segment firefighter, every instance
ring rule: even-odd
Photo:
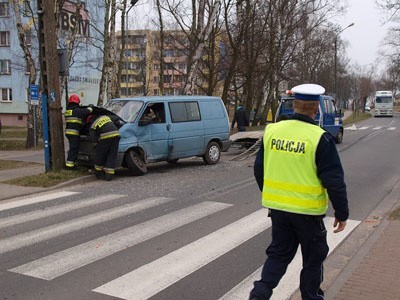
[[[76,162],[78,157],[78,153],[80,144],[80,132],[82,128],[84,122],[89,114],[93,111],[93,107],[82,108],[80,105],[80,99],[78,95],[72,94],[69,98],[67,107],[64,116],[65,116],[66,128],[65,133],[69,143],[69,147],[66,164],[66,169],[74,169],[76,166]]]
[[[94,116],[90,121],[89,129],[92,135],[96,135],[97,143],[95,157],[95,173],[96,177],[100,179],[104,179],[108,181],[112,180],[115,173],[115,168],[116,160],[118,152],[118,148],[120,136],[118,129],[111,116],[104,115]]]
[[[323,262],[327,256],[329,249],[327,242],[326,230],[323,219],[328,207],[328,198],[331,202],[335,213],[334,233],[344,230],[349,213],[346,187],[343,170],[334,140],[330,134],[316,124],[314,119],[318,111],[320,95],[324,93],[325,89],[319,85],[311,84],[298,85],[291,90],[295,93],[294,108],[295,114],[287,120],[268,125],[265,130],[262,144],[256,158],[254,166],[254,174],[258,185],[262,193],[262,205],[269,209],[272,225],[272,241],[266,251],[267,257],[262,271],[260,280],[254,282],[254,287],[250,294],[250,300],[261,300],[270,299],[273,291],[286,271],[287,267],[294,257],[300,244],[303,260],[303,268],[300,274],[300,292],[303,300],[324,299],[324,294],[320,287],[323,277]]]

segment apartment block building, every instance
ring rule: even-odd
[[[160,31],[146,30],[128,30],[125,39],[125,53],[123,56],[123,69],[121,73],[121,78],[120,93],[121,97],[129,97],[143,95],[160,95],[161,56],[160,35]],[[186,44],[184,33],[177,31],[168,31],[165,35],[163,55],[164,68],[163,75],[163,95],[175,95],[182,94],[187,77],[187,66],[188,56],[184,49]],[[207,87],[199,78],[198,85],[194,90],[194,94],[203,94]],[[118,49],[121,49],[121,32],[117,32],[117,41]]]
[[[97,0],[87,0],[81,3],[78,19],[77,14],[77,1],[63,1],[63,7],[58,16],[57,41],[58,48],[68,48],[69,43],[74,42],[67,84],[63,90],[65,96],[66,87],[69,94],[76,93],[81,97],[83,104],[97,103],[102,62],[102,42],[101,33],[104,27],[104,4],[100,5]],[[15,12],[12,1],[0,0],[0,117],[3,126],[26,126],[30,101],[28,73],[24,55],[18,37]],[[19,9],[23,26],[26,36],[26,42],[35,61],[35,66],[37,71],[36,84],[39,84],[40,73],[39,64],[39,44],[37,30],[37,14],[36,1],[19,1]],[[40,105],[36,108],[41,110]]]

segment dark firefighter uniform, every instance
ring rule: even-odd
[[[296,253],[300,244],[303,258],[303,268],[300,275],[300,287],[302,299],[323,299],[323,292],[320,288],[323,278],[323,262],[327,256],[329,250],[326,238],[326,229],[323,221],[328,205],[329,198],[335,211],[335,217],[341,221],[346,221],[349,215],[347,195],[343,169],[340,160],[333,138],[313,121],[310,117],[295,113],[290,119],[276,123],[267,126],[263,139],[263,143],[256,157],[254,168],[254,174],[258,185],[262,193],[262,205],[270,209],[272,224],[272,241],[266,251],[267,258],[262,271],[261,280],[254,282],[254,287],[250,294],[250,299],[270,299],[273,290],[278,284]]]
[[[79,102],[70,102],[73,95],[72,95],[67,106],[64,116],[65,116],[66,128],[65,133],[67,138],[69,142],[69,149],[67,157],[66,166],[68,168],[75,168],[75,163],[78,157],[79,148],[80,144],[80,132],[83,124],[87,117],[92,111],[92,107],[85,108],[81,108]]]
[[[118,150],[120,135],[117,127],[109,116],[103,115],[94,118],[91,122],[90,129],[95,135],[98,141],[96,148],[95,161],[95,171],[96,177],[100,178],[104,178],[107,180],[111,180],[115,172],[115,167]]]

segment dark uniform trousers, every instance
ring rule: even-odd
[[[78,154],[80,145],[80,136],[78,135],[67,135],[67,138],[69,142],[69,148],[67,158],[67,162],[74,163],[76,162],[78,158]]]
[[[254,287],[250,294],[250,298],[254,297],[257,299],[268,299],[272,296],[272,291],[278,284],[280,280],[285,273],[288,265],[295,256],[299,243],[301,248],[303,260],[303,268],[300,275],[300,289],[303,300],[320,299],[324,299],[320,284],[323,280],[323,262],[327,257],[329,249],[326,238],[326,230],[322,216],[313,216],[291,213],[275,210],[271,210],[272,230],[272,241],[270,245],[266,250],[267,258],[262,271],[261,280],[254,282]]]
[[[107,138],[103,139],[100,139],[96,147],[95,161],[94,162],[96,166],[100,166],[104,168],[104,169],[108,169],[114,171],[115,167],[118,150],[119,141],[120,137],[116,135],[116,137]]]

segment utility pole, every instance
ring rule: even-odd
[[[58,171],[64,168],[65,164],[64,137],[63,131],[62,112],[61,99],[59,83],[58,57],[57,48],[56,17],[55,0],[37,0],[37,9],[39,25],[40,69],[42,88],[43,99],[46,99],[48,111],[48,129],[50,133],[49,137],[50,143],[50,166],[53,171]]]

